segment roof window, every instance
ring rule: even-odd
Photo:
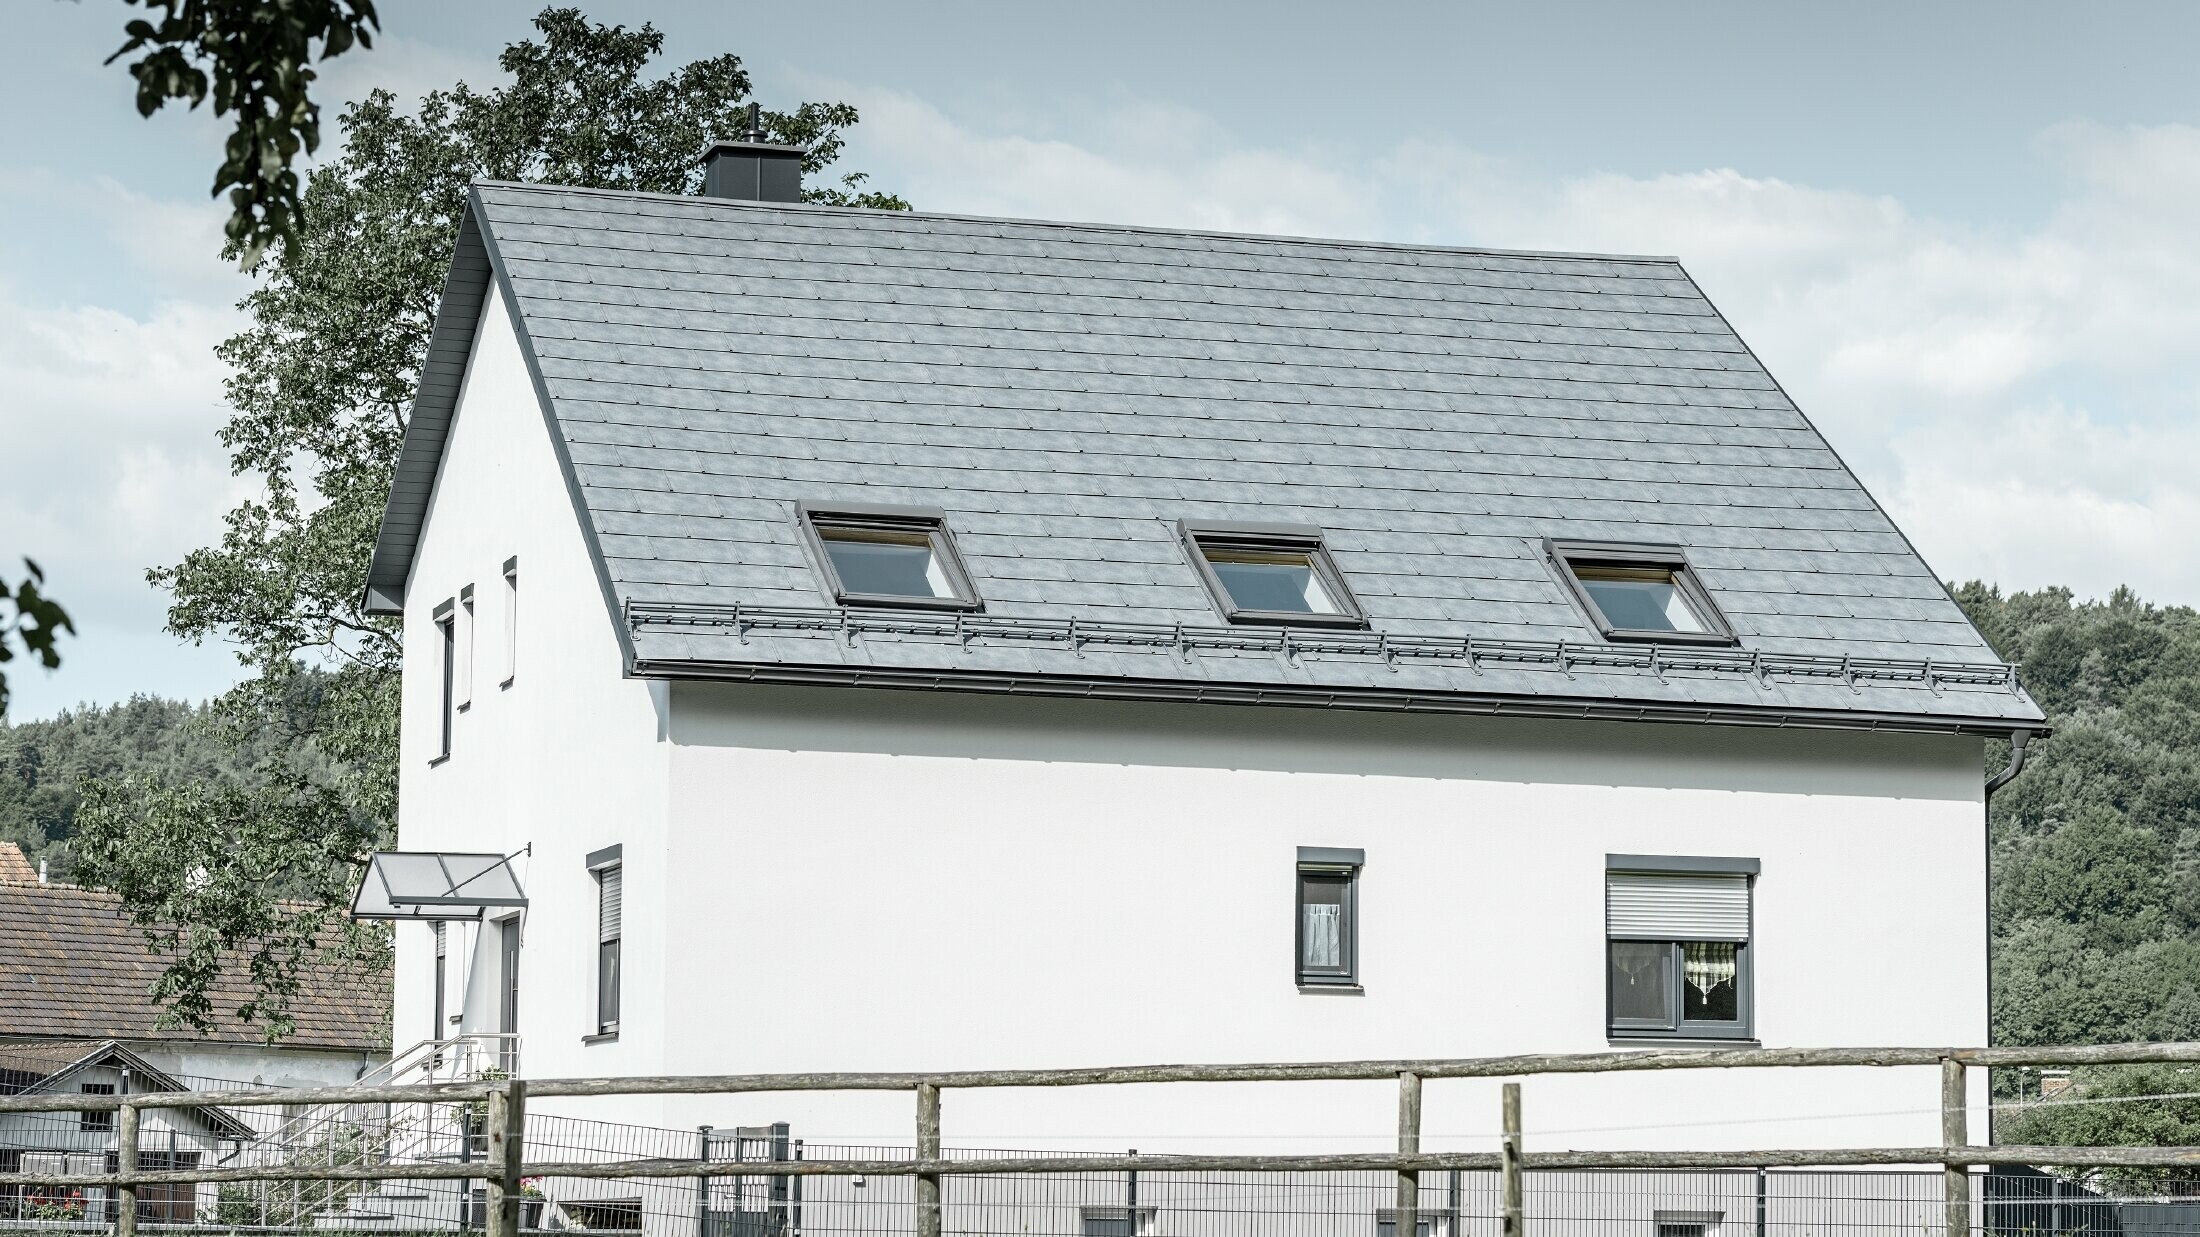
[[[1733,632],[1695,575],[1683,551],[1675,546],[1548,540],[1547,555],[1599,632],[1607,640],[1718,644],[1735,643]]]
[[[815,507],[805,504],[799,509],[805,533],[836,601],[845,605],[906,606],[975,610],[981,604],[951,541],[943,512],[935,509],[869,506]]]
[[[1186,523],[1180,525],[1187,549],[1216,605],[1228,622],[1363,627],[1365,619],[1328,552],[1319,528],[1290,525]]]

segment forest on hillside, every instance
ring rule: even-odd
[[[1992,803],[1995,1039],[2004,1044],[2200,1038],[2200,614],[2189,608],[2148,606],[2124,590],[2101,602],[2078,602],[2064,589],[2009,595],[1975,582],[1957,590],[1958,598],[2003,656],[2020,663],[2026,684],[2052,719],[2054,737],[2034,745],[2027,767]],[[273,753],[287,748],[309,768],[317,763],[307,745],[318,701],[310,675],[243,749],[215,739],[200,707],[148,697],[0,728],[0,840],[14,841],[64,879],[70,873],[75,816],[85,779],[249,781]],[[1989,744],[1987,769],[2001,768],[2007,745]]]
[[[319,704],[310,676],[269,724],[241,746],[212,731],[205,706],[143,695],[112,706],[86,706],[43,720],[12,724],[0,719],[0,842],[18,843],[34,866],[44,860],[53,879],[68,880],[74,867],[77,814],[89,782],[121,785],[136,779],[181,782],[250,782],[275,751],[288,750],[310,767],[323,763],[300,736],[310,732],[305,721]]]

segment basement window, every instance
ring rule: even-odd
[[[910,606],[941,609],[978,609],[981,605],[946,527],[945,513],[936,509],[867,506],[815,507],[804,503],[799,510],[804,530],[835,600],[844,605]]]
[[[1727,645],[1736,642],[1733,632],[1694,573],[1682,549],[1676,546],[1547,540],[1546,554],[1584,612],[1605,640]]]
[[[1232,623],[1360,627],[1366,620],[1327,551],[1321,530],[1304,525],[1218,524],[1185,521],[1179,526],[1187,551],[1219,611]]]

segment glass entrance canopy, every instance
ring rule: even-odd
[[[528,901],[506,855],[435,852],[375,852],[352,904],[351,917],[363,920],[445,920],[479,918],[487,908],[525,907]]]

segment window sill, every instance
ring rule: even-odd
[[[506,677],[500,681],[499,686],[500,690],[511,688],[516,679],[516,675]]]
[[[1763,1048],[1763,1041],[1751,1035],[1718,1036],[1714,1035],[1627,1035],[1608,1032],[1608,1044],[1614,1047],[1636,1047],[1681,1045],[1686,1046],[1709,1045],[1722,1047],[1751,1048]]]
[[[435,767],[450,761],[450,753],[446,752],[431,758],[428,762],[429,767]]]
[[[585,1036],[581,1039],[584,1046],[617,1041],[619,1037],[619,1032],[615,1030]]]
[[[1365,988],[1357,983],[1347,984],[1310,984],[1301,982],[1298,986],[1298,991],[1305,995],[1324,995],[1361,996],[1365,995]]]

